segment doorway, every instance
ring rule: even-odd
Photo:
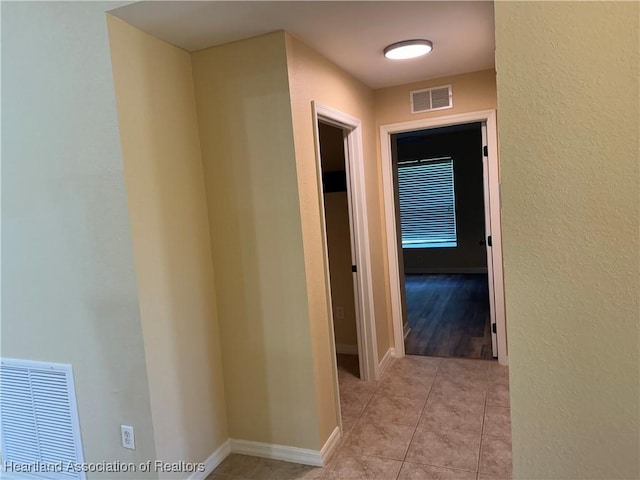
[[[364,178],[364,164],[362,154],[361,120],[317,102],[312,102],[316,148],[316,162],[325,268],[325,288],[328,305],[330,329],[333,340],[331,346],[336,359],[338,350],[353,352],[357,350],[357,366],[360,379],[367,381],[377,380],[381,371],[378,361],[372,286],[370,251],[369,247],[367,205]],[[343,250],[337,255],[341,270],[348,268],[348,272],[331,272],[329,240],[338,248]],[[353,346],[353,330],[346,317],[352,313],[355,320],[357,346]],[[331,213],[330,226],[326,215],[326,202],[331,203],[330,208],[339,207]],[[348,285],[347,274],[351,277],[351,287],[345,292],[338,292],[340,285]],[[334,362],[334,380],[338,391],[338,365]],[[336,158],[323,160],[322,149],[328,157],[332,151]],[[341,193],[330,200],[325,194],[325,186],[328,194]],[[338,235],[329,239],[328,232],[329,228]],[[335,324],[334,317],[343,317],[338,319],[339,327]],[[340,328],[339,337],[335,335],[335,328]],[[335,277],[339,283],[332,288]],[[343,145],[340,152],[340,137]],[[346,237],[347,230],[349,235],[348,241]],[[324,149],[320,143],[325,143]]]
[[[477,250],[483,250],[486,257],[486,279],[490,317],[489,328],[493,353],[497,355],[499,363],[505,365],[509,362],[506,344],[506,321],[504,313],[504,296],[500,220],[499,184],[496,114],[493,110],[484,111],[387,125],[380,128],[385,214],[387,229],[388,269],[392,296],[392,318],[396,356],[401,357],[405,354],[404,333],[411,333],[404,328],[405,307],[404,270],[405,255],[400,254],[403,250],[399,215],[395,214],[399,207],[398,191],[392,160],[398,152],[398,141],[406,134],[405,139],[421,135],[421,131],[430,129],[432,134],[444,127],[451,127],[450,133],[468,128],[475,129],[476,138],[481,138],[481,166],[483,174],[482,195],[484,199],[484,222],[485,231],[483,237],[475,239]],[[435,153],[424,160],[440,169],[440,183],[446,180],[446,171],[453,179],[454,189],[456,177],[453,173],[452,156],[444,152]],[[445,237],[441,239],[440,249],[450,248],[455,251],[457,244],[457,231],[447,231]],[[457,225],[454,215],[445,216],[443,222]],[[410,268],[415,268],[415,259],[409,254]],[[419,257],[433,260],[433,255],[422,253]],[[486,342],[486,321],[485,323],[481,342]],[[451,278],[448,283],[456,284],[459,278]],[[476,333],[479,325],[484,322],[476,318]],[[424,274],[434,275],[444,272],[433,271]],[[475,272],[467,270],[457,274],[472,274]],[[489,347],[485,345],[484,350],[486,355]],[[483,291],[480,284],[476,292]],[[469,124],[477,124],[472,127],[465,127]],[[484,295],[475,293],[476,298]]]
[[[403,326],[405,333],[405,353],[415,355],[491,359],[497,354],[491,332],[489,292],[486,244],[483,163],[483,128],[480,122],[462,124],[391,134],[394,184],[397,193],[396,212],[401,287],[403,291]]]
[[[339,369],[347,370],[353,376],[360,378],[358,355],[357,310],[355,299],[356,287],[352,268],[355,264],[351,242],[350,200],[347,185],[347,179],[345,149],[345,132],[342,128],[318,121],[318,138],[321,165],[327,250],[334,336],[338,365]]]

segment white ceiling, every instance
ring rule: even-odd
[[[372,88],[379,88],[427,79],[494,68],[494,33],[493,2],[481,1],[462,2],[452,1],[433,2],[427,1],[359,1],[353,2],[331,1],[232,1],[146,1],[134,3],[109,12],[130,24],[152,35],[189,51],[193,51],[278,30],[286,30],[311,47]],[[417,59],[398,61],[386,60],[381,52],[388,44],[412,38],[424,38],[432,41],[435,47],[431,54]]]

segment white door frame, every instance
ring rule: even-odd
[[[485,252],[486,254],[489,292],[489,300],[491,316],[490,321],[490,331],[492,350],[493,355],[497,357],[497,334],[493,329],[496,315],[495,308],[494,280],[493,267],[493,248],[488,248],[490,247],[488,239],[492,234],[492,228],[490,196],[489,170],[488,159],[483,153],[482,157],[483,177],[483,198],[485,221]],[[482,140],[482,147],[488,146],[488,138],[486,122],[483,122],[481,126]]]
[[[314,101],[312,105],[316,154],[316,162],[321,218],[322,240],[324,253],[325,273],[325,287],[328,300],[332,352],[335,359],[335,343],[330,283],[324,202],[322,183],[322,169],[319,142],[318,121],[343,129],[346,133],[345,140],[345,165],[347,177],[347,190],[351,231],[352,257],[356,260],[357,269],[354,278],[359,365],[362,380],[369,381],[377,380],[378,374],[378,359],[370,255],[366,189],[365,184],[361,121],[356,118],[332,108]]]
[[[474,112],[422,119],[380,126],[380,138],[384,203],[387,239],[387,257],[390,287],[395,353],[397,358],[405,355],[401,298],[401,287],[399,275],[395,204],[395,190],[392,171],[390,137],[393,134],[473,122],[485,122],[487,131],[489,188],[489,200],[492,229],[492,248],[496,330],[497,334],[498,360],[501,365],[508,365],[508,352],[507,348],[501,232],[500,189],[496,110],[486,110]]]

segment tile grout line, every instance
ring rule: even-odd
[[[489,371],[489,375],[485,390],[485,399],[482,418],[482,426],[480,436],[480,443],[478,453],[478,459],[476,471],[476,478],[479,479],[480,474],[480,470],[481,456],[483,440],[485,424],[486,412],[487,405],[489,393],[489,388],[491,380],[491,371]]]
[[[461,472],[466,472],[471,474],[475,473],[476,480],[479,480],[481,459],[481,452],[486,429],[486,416],[487,410],[492,402],[489,398],[489,391],[494,380],[494,376],[491,369],[484,371],[486,376],[484,383],[484,398],[482,403],[480,412],[482,416],[481,421],[480,438],[478,456],[475,471],[458,468],[446,467],[442,465],[432,465],[431,463],[415,462],[418,465],[423,465],[435,468],[444,468]],[[398,459],[400,467],[395,477],[396,480],[400,478],[401,473],[406,466],[408,454],[414,441],[417,430],[420,426],[420,422],[427,409],[428,401],[435,392],[434,387],[439,380],[443,379],[447,380],[447,373],[443,366],[447,364],[443,361],[437,363],[426,397],[422,397],[423,403],[418,413],[418,419],[416,424],[412,426],[413,431],[409,440],[407,448],[402,459]],[[387,393],[381,390],[382,382],[376,382],[376,386],[358,414],[355,418],[355,423],[361,423],[365,417],[365,413],[373,401],[374,397],[381,396],[407,398],[421,398],[412,396],[398,395],[394,395],[395,392]],[[353,454],[382,459],[395,460],[392,458],[364,453],[352,452]],[[509,441],[509,437],[497,435],[486,435],[490,437],[503,438]],[[399,425],[411,426],[403,423],[393,422],[384,422],[387,423],[395,423]],[[468,372],[460,371],[465,377]],[[353,428],[351,432],[348,436],[353,436]],[[455,376],[455,372],[447,372]],[[441,430],[449,430],[446,427]],[[476,375],[481,372],[475,372]],[[452,431],[458,431],[454,429]]]
[[[416,465],[427,466],[433,468],[449,470],[456,472],[472,473],[474,474],[478,473],[473,470],[467,470],[457,467],[445,466],[428,463],[412,462],[403,462],[403,464],[406,463],[411,463]]]
[[[417,424],[413,425],[413,431],[403,458],[399,459],[365,453],[351,452],[346,455],[355,455],[381,459],[382,460],[394,460],[401,465],[395,477],[396,480],[400,479],[401,473],[408,463],[413,463],[417,465],[423,465],[432,468],[442,468],[459,472],[460,476],[464,472],[471,474],[475,474],[475,480],[479,480],[480,474],[485,475],[480,470],[481,459],[480,454],[485,438],[499,438],[511,443],[510,436],[494,435],[490,435],[486,434],[486,415],[489,407],[503,408],[499,406],[491,405],[492,401],[489,396],[489,392],[492,386],[500,382],[496,381],[491,369],[484,385],[484,393],[485,397],[483,402],[478,405],[483,407],[479,411],[482,415],[481,421],[480,438],[480,447],[478,453],[478,460],[475,471],[441,465],[434,465],[431,463],[424,463],[421,461],[407,462],[408,453],[413,443],[418,428],[425,428],[420,426],[420,421],[427,409],[427,404],[432,394],[435,395],[435,385],[439,379],[446,379],[447,373],[443,367],[444,361],[436,367],[432,382],[429,387],[426,397],[422,397],[423,401],[422,407],[419,411]],[[376,382],[375,388],[371,392],[367,392],[368,399],[363,405],[359,413],[355,416],[355,422],[361,422],[366,420],[365,416],[365,412],[370,405],[376,395],[386,395],[380,392],[380,383]],[[266,475],[259,478],[272,478],[274,468],[261,472]],[[260,460],[263,461],[275,462],[279,465],[282,461],[272,460]],[[228,477],[233,479],[246,478],[243,476],[233,476]],[[444,428],[431,429],[437,431],[445,431],[450,429]],[[327,472],[336,472],[335,468],[327,468]],[[352,436],[352,432],[344,437],[346,438]],[[510,406],[505,407],[509,412],[510,418]],[[433,460],[428,455],[425,459]],[[395,422],[384,422],[387,423],[397,423]],[[388,415],[383,418],[388,419]],[[321,478],[325,478],[324,474]]]
[[[433,380],[429,388],[429,391],[425,399],[425,401],[415,426],[410,440],[399,470],[395,480],[397,480],[404,466],[407,461],[406,459],[412,443],[416,433],[419,426],[420,420],[426,408],[427,403],[432,391],[434,383],[436,382],[437,376],[439,372],[441,362],[439,362],[436,368],[436,371],[433,377]]]
[[[380,383],[382,379],[376,381],[377,385],[375,387],[371,396],[368,400],[364,405],[360,412],[356,417],[354,424],[351,429],[348,435],[345,436],[341,443],[341,446],[347,446],[347,436],[351,437],[358,423],[363,419],[364,413],[366,409],[373,399],[378,394],[380,387]],[[363,454],[364,453],[353,452],[354,454],[361,455],[371,456],[377,458],[385,458],[376,456]],[[336,452],[336,456],[337,454],[340,452]]]
[[[339,443],[338,447],[344,447],[348,443],[348,439],[352,434],[355,427],[361,418],[363,414],[366,407],[375,394],[375,391],[372,396],[359,413],[355,417],[354,423],[349,432],[344,435]],[[336,448],[336,450],[332,456],[335,459],[339,454],[339,448]],[[359,381],[363,381],[359,378],[358,379]],[[344,418],[341,420],[344,421]],[[377,392],[377,386],[376,389]]]
[[[487,436],[488,437],[506,439],[510,439],[510,436],[506,435],[499,435],[489,434],[483,433],[483,436]]]

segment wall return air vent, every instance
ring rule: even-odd
[[[426,89],[410,91],[410,96],[411,112],[412,114],[452,108],[453,106],[452,90],[451,85],[445,85]]]
[[[22,478],[56,480],[86,479],[86,473],[77,467],[83,463],[83,458],[72,370],[71,365],[39,362],[1,358],[0,363],[0,423],[2,458],[1,478]]]

